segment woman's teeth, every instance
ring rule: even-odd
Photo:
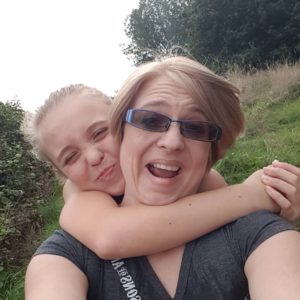
[[[162,164],[159,164],[157,163],[152,165],[154,166],[152,167],[165,170],[177,172],[179,169],[179,167],[174,166],[170,166]]]
[[[169,165],[154,163],[156,164],[150,164],[146,167],[148,167],[148,169],[153,176],[163,178],[172,178],[179,174],[178,173],[180,168],[177,166],[169,166]]]

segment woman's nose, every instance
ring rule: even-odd
[[[176,123],[172,123],[169,128],[166,132],[162,132],[157,144],[160,147],[162,147],[170,151],[175,151],[182,150],[184,147],[184,138],[181,133],[180,130],[180,124]]]
[[[89,165],[93,166],[97,166],[98,165],[102,162],[104,155],[104,153],[94,145],[87,149],[86,154],[86,158],[89,164]]]

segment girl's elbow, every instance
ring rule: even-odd
[[[102,237],[98,239],[97,239],[95,247],[95,252],[97,256],[105,260],[108,260],[120,258],[122,256],[121,252],[122,246],[120,240],[120,238],[115,237],[112,235],[107,235],[109,236],[102,235]]]

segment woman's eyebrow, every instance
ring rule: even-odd
[[[167,108],[172,106],[165,100],[153,100],[141,106],[140,108],[145,109],[153,108],[153,109],[161,107],[165,107]],[[203,112],[199,106],[200,105],[192,103],[187,105],[186,106],[187,110],[194,114],[199,114],[199,116],[203,117]]]
[[[147,108],[149,107],[154,108],[163,106],[167,107],[170,106],[167,101],[163,100],[155,100],[151,101],[141,106],[141,108]]]

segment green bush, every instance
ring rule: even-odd
[[[35,250],[47,237],[51,235],[53,231],[59,227],[58,221],[60,212],[63,204],[62,195],[62,188],[60,184],[55,184],[52,194],[48,201],[41,204],[38,209],[38,212],[43,222],[40,232],[36,235],[28,237],[28,242],[30,242],[30,247],[28,247],[28,257],[24,261],[23,266],[12,266],[7,270],[0,266],[0,300],[24,300],[24,279],[26,268],[31,256]]]
[[[54,183],[54,177],[52,171],[42,163],[35,159],[30,153],[30,146],[23,139],[19,130],[24,112],[21,108],[18,100],[5,103],[0,102],[0,194],[0,265],[4,270],[11,266],[17,266],[30,253],[25,250],[28,244],[28,238],[36,232],[41,226],[42,222],[38,208],[47,199],[52,192]]]

